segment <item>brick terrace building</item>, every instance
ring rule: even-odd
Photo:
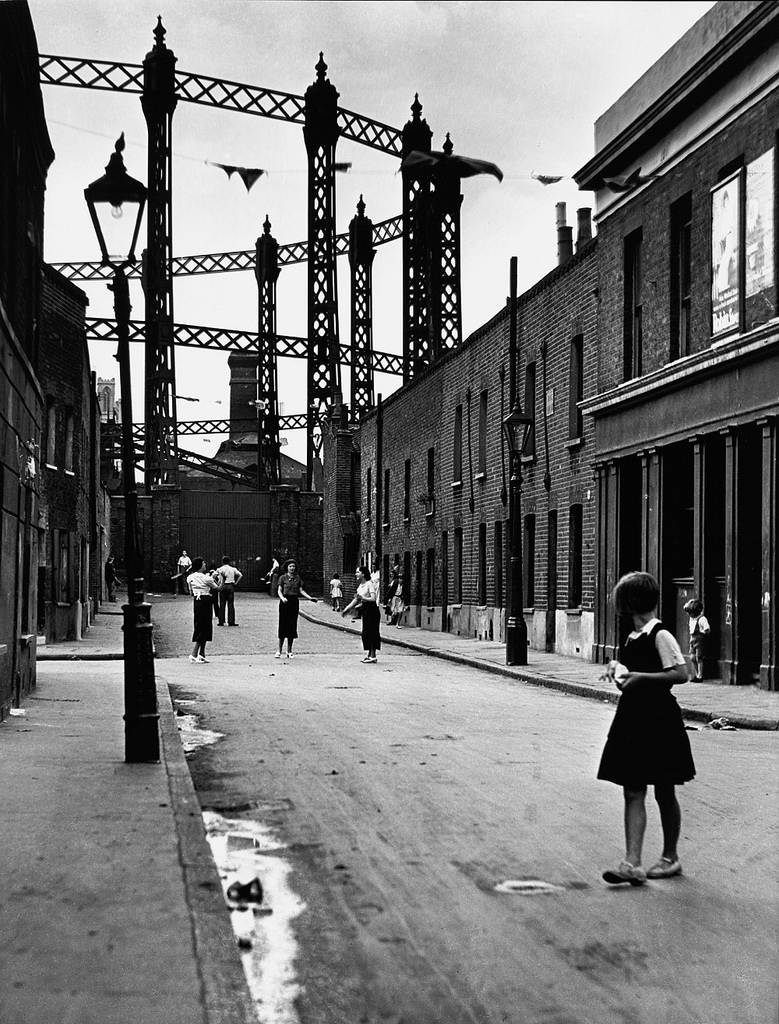
[[[45,122],[41,97],[35,35],[26,3],[4,3],[0,7],[0,239],[0,501],[3,507],[0,528],[0,719],[34,687],[39,450],[41,430],[42,394],[35,373],[37,358],[45,179],[53,154]]]
[[[508,558],[508,506],[504,499],[509,469],[501,422],[509,411],[509,310],[505,310],[360,420],[359,428],[349,430],[340,412],[333,418],[325,446],[325,578],[334,571],[352,572],[357,549],[363,560],[379,568],[386,585],[393,564],[403,567],[407,624],[488,639],[503,639]],[[530,646],[589,658],[593,636],[595,496],[590,465],[591,443],[576,403],[593,394],[597,319],[597,240],[590,239],[588,213],[584,211],[577,254],[571,255],[570,228],[561,249],[561,265],[518,299],[518,388],[523,407],[536,419],[530,452],[523,461],[524,601]]]
[[[713,628],[707,673],[729,682],[755,682],[768,689],[777,687],[777,411],[779,407],[779,323],[776,310],[776,152],[779,123],[779,6],[775,3],[718,3],[596,123],[596,156],[575,176],[581,187],[596,191],[601,298],[596,397],[586,399],[584,409],[594,426],[593,457],[597,464],[599,545],[595,651],[597,659],[611,658],[620,637],[608,594],[621,573],[638,567],[657,574],[662,588],[661,616],[683,638],[687,627],[682,605],[691,595],[700,595]],[[631,175],[627,191],[613,192],[606,179]]]
[[[87,302],[84,293],[52,268],[44,265],[38,367],[38,377],[44,396],[44,420],[41,455],[38,590],[38,631],[49,643],[83,637],[103,597],[102,567],[109,552],[101,510],[105,503],[100,484],[100,416],[94,376],[91,372],[84,319]]]

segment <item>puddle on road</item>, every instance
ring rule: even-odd
[[[227,901],[227,891],[235,882],[244,885],[258,878],[264,891],[261,903],[238,909],[231,905],[230,913],[232,926],[240,947],[244,970],[260,1024],[301,1024],[294,1003],[302,990],[294,970],[298,949],[292,922],[306,908],[289,886],[290,865],[281,856],[286,849],[270,828],[257,822],[226,818],[212,811],[204,811],[203,816],[207,836]]]
[[[306,907],[288,884],[292,866],[283,858],[287,848],[276,836],[271,828],[256,821],[226,817],[212,809],[202,813],[208,841],[220,879],[232,926],[241,954],[242,963],[259,1024],[301,1024],[295,1003],[301,991],[295,970],[298,947],[292,923]],[[215,744],[224,735],[200,727],[195,714],[178,714],[177,719],[184,752],[192,753],[203,747]],[[238,906],[227,898],[227,892],[234,883],[245,885],[259,878],[263,894],[260,902]]]
[[[186,754],[190,754],[201,748],[215,744],[224,734],[201,728],[196,715],[192,714],[179,714],[176,720],[179,731],[183,749]]]

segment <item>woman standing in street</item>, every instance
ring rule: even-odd
[[[361,661],[371,664],[377,663],[376,652],[381,648],[380,627],[381,612],[378,604],[379,588],[379,582],[372,578],[367,568],[361,565],[356,574],[357,590],[355,598],[345,607],[341,613],[343,617],[354,607],[361,606],[362,638],[363,648],[367,654]]]
[[[298,637],[297,626],[299,610],[299,600],[301,596],[315,604],[317,600],[310,596],[303,588],[301,579],[297,572],[297,565],[293,560],[287,563],[286,570],[279,578],[277,588],[279,603],[278,649],[275,658],[281,658],[285,638],[287,642],[287,658],[293,658],[293,642]]]
[[[399,566],[394,565],[392,572],[388,597],[389,623],[395,625],[399,630],[401,627],[401,622],[405,609],[403,593],[404,579]]]
[[[212,639],[213,606],[212,591],[217,591],[221,588],[208,573],[203,572],[204,560],[199,557],[194,559],[190,573],[187,581],[193,596],[194,617],[193,650],[189,657],[190,663],[206,663],[205,652],[206,643]]]

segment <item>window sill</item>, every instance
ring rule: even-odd
[[[76,475],[74,471],[66,469],[65,471],[65,475],[71,477],[75,478]]]
[[[582,435],[572,439],[565,443],[565,447],[570,450],[571,450],[584,446],[584,436]]]
[[[452,490],[459,489],[461,489],[463,485],[463,481],[461,480],[457,480],[459,481],[452,481],[451,486]]]
[[[434,509],[430,511],[425,513],[425,519],[429,519],[433,518],[435,514],[435,510]]]
[[[480,471],[475,474],[474,479],[481,482],[485,481],[487,476],[486,471]]]
[[[363,519],[363,523],[366,524],[366,525],[371,523],[371,517],[367,517]]]
[[[390,523],[388,522],[383,522],[382,524],[382,528],[387,532],[390,528]]]
[[[411,521],[411,517],[409,516],[404,516],[403,521],[404,527],[410,527]]]
[[[45,468],[56,471],[58,468],[57,466],[52,464],[46,463]]]
[[[582,617],[582,606],[566,608],[566,615],[571,618],[578,617]]]

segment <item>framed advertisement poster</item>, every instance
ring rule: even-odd
[[[748,330],[768,321],[776,316],[774,217],[774,150],[772,149],[747,165],[746,172],[745,243],[745,326]]]
[[[739,329],[739,320],[741,281],[740,250],[741,198],[741,177],[737,174],[718,186],[711,192],[712,260],[712,334],[716,335]]]

